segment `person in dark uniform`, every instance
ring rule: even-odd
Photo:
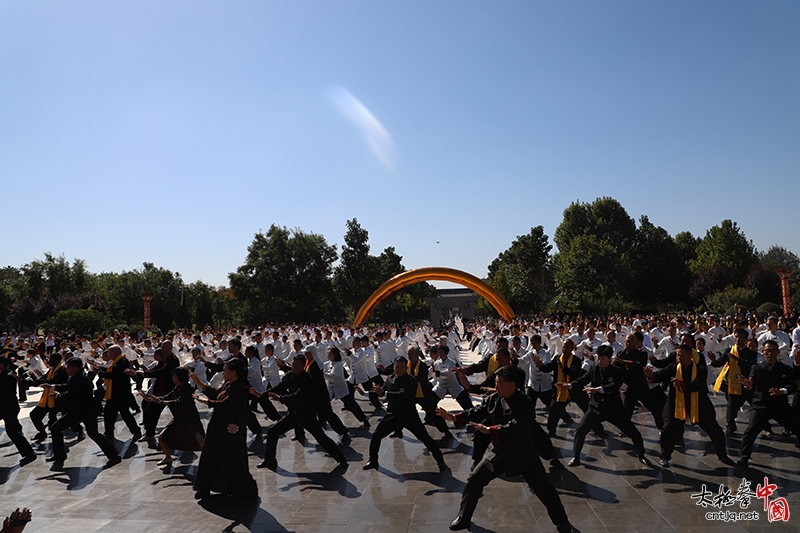
[[[752,406],[753,391],[743,387],[739,381],[739,377],[743,376],[748,377],[752,368],[757,362],[757,353],[746,347],[748,336],[747,330],[739,328],[734,331],[735,345],[727,350],[721,357],[716,358],[711,354],[712,361],[710,366],[723,367],[714,384],[714,391],[719,392],[724,390],[727,401],[726,414],[726,436],[734,437],[737,429],[736,420],[739,411],[746,401]]]
[[[86,435],[98,445],[107,458],[106,468],[110,468],[121,462],[121,458],[111,441],[98,432],[96,403],[94,397],[92,383],[83,371],[83,361],[76,356],[67,361],[65,370],[68,376],[67,383],[55,385],[53,394],[57,409],[67,412],[51,426],[52,442],[52,455],[45,460],[54,463],[56,468],[62,466],[67,457],[64,442],[63,430],[82,424],[86,427]]]
[[[7,357],[0,357],[0,417],[4,422],[6,432],[9,438],[15,446],[22,457],[19,464],[23,466],[32,462],[37,458],[28,440],[24,437],[21,424],[19,423],[18,416],[20,410],[17,395],[17,378],[9,372],[11,364]]]
[[[614,363],[624,370],[624,379],[626,386],[623,402],[625,417],[631,420],[635,406],[640,403],[652,413],[656,427],[660,429],[664,428],[664,420],[662,414],[665,406],[656,401],[650,391],[644,371],[648,361],[648,356],[641,348],[644,335],[638,331],[627,336],[625,340],[625,349],[615,357]]]
[[[561,355],[552,359],[550,363],[545,363],[537,356],[533,356],[533,361],[541,372],[553,372],[553,382],[567,383],[581,376],[581,359],[573,354],[575,346],[571,338],[564,341]],[[558,421],[566,415],[566,409],[571,399],[570,391],[566,388],[561,388],[553,396],[548,414],[547,427],[549,438],[555,437]]]
[[[106,370],[97,369],[97,375],[104,380],[105,391],[104,398],[106,402],[103,412],[104,418],[104,433],[107,438],[113,440],[117,415],[120,415],[131,433],[133,442],[140,440],[142,436],[135,419],[130,410],[132,392],[130,377],[124,372],[130,368],[129,362],[124,356],[119,346],[111,346],[102,356],[110,364]]]
[[[41,441],[47,438],[46,428],[44,422],[44,417],[48,415],[48,427],[56,422],[57,412],[54,399],[50,397],[50,392],[51,388],[57,385],[66,383],[68,378],[67,373],[62,364],[62,357],[60,353],[55,353],[49,356],[48,361],[49,369],[46,375],[35,382],[43,388],[43,392],[36,406],[32,410],[30,414],[31,421],[37,430],[37,434],[33,438],[34,441]]]
[[[333,440],[326,435],[317,418],[318,409],[316,385],[310,374],[305,370],[307,359],[311,355],[297,354],[292,361],[291,372],[286,373],[281,382],[267,393],[270,399],[277,401],[287,406],[289,411],[287,415],[269,428],[267,435],[266,448],[263,462],[259,464],[257,468],[267,468],[273,470],[277,469],[277,442],[279,437],[291,429],[300,427],[309,432],[328,454],[336,460],[343,467],[347,465],[347,461],[344,455]],[[258,397],[260,393],[251,388],[250,393]]]
[[[574,434],[573,449],[573,459],[567,464],[578,467],[581,463],[580,457],[585,438],[589,431],[595,428],[599,422],[608,421],[632,438],[640,462],[647,466],[651,466],[645,455],[643,440],[641,434],[630,419],[626,417],[619,393],[619,389],[623,382],[622,370],[612,365],[613,349],[610,345],[600,345],[597,350],[597,364],[593,366],[582,376],[571,383],[555,383],[556,388],[580,388],[589,396],[589,404]]]
[[[800,439],[800,422],[794,417],[788,402],[788,396],[797,390],[797,373],[799,356],[795,355],[795,369],[777,360],[780,352],[777,342],[773,340],[765,340],[762,350],[766,361],[757,364],[752,367],[748,377],[740,376],[739,381],[745,388],[753,390],[753,400],[749,423],[743,435],[740,452],[740,458],[738,464],[743,467],[747,467],[751,456],[753,444],[759,432],[771,419],[775,420]]]
[[[456,427],[463,427],[468,423],[478,431],[489,436],[492,444],[481,460],[470,472],[463,494],[458,515],[450,524],[450,530],[468,529],[475,509],[486,485],[503,473],[510,476],[521,475],[546,508],[550,518],[560,533],[572,532],[572,528],[558,493],[550,481],[537,452],[532,427],[535,422],[535,404],[517,385],[521,379],[519,375],[522,371],[513,366],[505,366],[498,370],[496,376],[496,392],[489,395],[481,405],[459,413],[450,413],[442,409],[436,409],[439,416],[454,422]]]
[[[393,374],[386,379],[384,386],[374,385],[373,390],[379,397],[387,396],[387,413],[377,426],[371,438],[369,450],[369,461],[363,466],[363,470],[379,469],[378,457],[382,439],[398,429],[406,428],[428,448],[435,459],[441,472],[447,468],[442,453],[420,420],[416,407],[417,380],[407,373],[408,360],[404,357],[400,356],[394,360]]]
[[[162,343],[160,349],[155,352],[161,354],[157,365],[151,370],[140,370],[126,369],[126,375],[136,378],[138,374],[144,378],[154,379],[151,395],[157,397],[165,397],[176,387],[173,378],[173,371],[180,366],[180,362],[173,352],[173,343],[168,340]],[[166,404],[151,401],[143,404],[142,408],[143,412],[142,416],[144,424],[145,433],[143,440],[150,441],[155,440],[158,422]]]
[[[651,382],[669,383],[668,399],[663,411],[664,425],[660,438],[661,450],[659,465],[668,467],[676,441],[682,434],[686,421],[696,424],[707,433],[714,447],[719,460],[725,464],[732,465],[733,461],[727,455],[724,432],[716,421],[716,413],[707,392],[707,368],[698,364],[693,360],[692,347],[681,343],[676,350],[677,361],[654,373],[648,366],[646,374]]]
[[[328,423],[331,429],[341,437],[343,443],[350,442],[351,438],[347,428],[336,413],[333,411],[324,373],[322,369],[317,363],[312,354],[306,353],[305,371],[310,375],[314,384],[313,391],[313,403],[315,404],[317,412],[317,417],[321,425],[324,423]],[[298,428],[298,432],[302,432],[302,428]]]
[[[418,383],[415,395],[415,401],[422,408],[425,413],[425,423],[432,425],[440,431],[445,439],[449,439],[453,437],[444,420],[440,417],[436,415],[436,407],[439,400],[438,396],[433,393],[432,385],[429,379],[429,367],[421,358],[422,353],[419,347],[413,346],[408,349],[408,374],[415,378]]]

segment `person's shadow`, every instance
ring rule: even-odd
[[[233,521],[230,525],[223,529],[223,533],[232,532],[236,526],[243,525],[252,533],[272,532],[279,533],[289,531],[269,513],[260,507],[261,499],[255,498],[244,500],[221,495],[214,495],[203,499],[198,503],[206,510],[218,516]]]
[[[54,480],[67,485],[66,490],[76,490],[81,489],[89,485],[95,481],[100,472],[104,470],[102,467],[70,467],[57,470],[51,474],[37,479],[38,480]]]

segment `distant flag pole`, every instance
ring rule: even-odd
[[[784,268],[776,268],[775,271],[779,276],[781,280],[782,296],[783,300],[784,316],[789,317],[791,306],[790,283],[789,282],[792,271]]]

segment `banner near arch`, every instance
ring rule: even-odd
[[[486,299],[498,312],[505,320],[510,321],[516,316],[503,296],[492,287],[482,280],[468,273],[455,269],[443,267],[425,267],[404,272],[391,278],[374,291],[361,307],[356,315],[353,325],[357,326],[365,323],[372,313],[383,300],[394,292],[404,287],[418,282],[435,280],[440,281],[446,281],[462,285],[473,290]]]

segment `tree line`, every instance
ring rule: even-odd
[[[787,268],[794,271],[790,280],[795,304],[800,301],[800,257],[783,247],[774,245],[765,251],[758,251],[735,221],[725,220],[708,230],[704,236],[696,237],[687,231],[672,236],[663,228],[652,224],[647,216],[642,216],[637,224],[617,200],[605,196],[590,203],[574,202],[566,209],[553,237],[556,253],[541,225],[533,228],[530,233],[520,236],[488,266],[489,282],[504,295],[518,314],[565,311],[595,314],[702,310],[725,315],[737,306],[764,313],[782,311],[782,292],[776,268]]]
[[[387,279],[406,270],[394,247],[387,247],[378,255],[371,255],[367,231],[354,219],[348,221],[341,253],[321,235],[275,225],[255,235],[243,264],[229,275],[229,287],[214,287],[201,281],[186,284],[179,273],[144,262],[141,268],[119,273],[90,273],[82,259],[75,259],[71,264],[65,257],[46,253],[43,260],[35,260],[20,267],[0,268],[0,325],[5,330],[27,331],[35,328],[92,332],[113,328],[137,330],[142,328],[143,308],[141,293],[152,292],[151,323],[163,331],[178,327],[202,328],[209,325],[334,321],[351,319],[368,295]],[[385,300],[373,314],[376,320],[394,321],[426,319],[428,308],[423,298],[436,295],[435,289],[426,282],[402,289]]]
[[[335,321],[350,321],[368,296],[384,281],[406,270],[394,246],[372,255],[367,232],[355,218],[348,221],[341,251],[321,235],[275,225],[255,235],[242,265],[229,275],[229,287],[214,287],[201,281],[185,284],[180,274],[145,261],[141,268],[119,273],[90,273],[82,259],[71,262],[49,253],[23,266],[0,268],[0,324],[5,330],[38,329],[97,331],[110,328],[141,329],[144,291],[155,293],[151,307],[152,323],[165,332],[177,326],[201,328],[208,325]],[[503,294],[518,314],[581,312],[591,314],[704,310],[726,314],[736,305],[765,313],[782,310],[781,287],[775,268],[794,269],[791,282],[795,302],[800,301],[800,257],[777,244],[759,252],[735,221],[724,220],[700,238],[684,231],[673,236],[643,215],[637,224],[614,198],[603,197],[590,203],[574,202],[565,210],[551,242],[540,225],[520,236],[488,266],[488,282]],[[425,282],[404,288],[386,299],[372,316],[375,321],[419,320],[427,317],[428,307],[423,298],[437,295],[435,289]]]

